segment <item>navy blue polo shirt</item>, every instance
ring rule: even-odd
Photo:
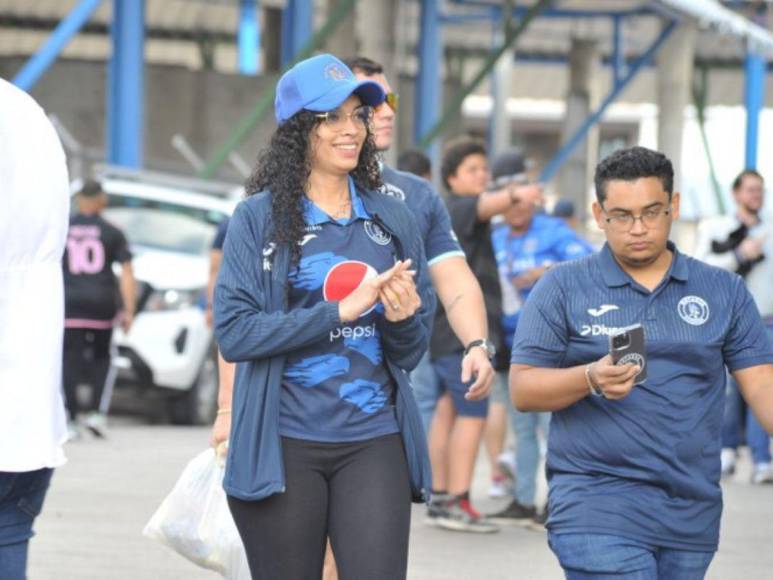
[[[384,164],[382,168],[382,179],[384,184],[380,192],[403,200],[414,214],[424,242],[425,253],[430,267],[446,258],[456,256],[464,258],[464,253],[453,230],[448,212],[442,200],[438,194],[427,181],[412,174],[396,170]]]
[[[280,403],[279,432],[284,436],[319,442],[346,442],[359,441],[399,432],[392,405],[394,385],[385,363],[376,319],[383,314],[383,308],[379,303],[365,313],[355,323],[343,324],[321,339],[298,351],[287,353]],[[340,301],[350,294],[361,282],[391,268],[396,260],[395,246],[391,235],[374,222],[366,211],[350,179],[350,193],[352,201],[352,217],[336,221],[310,201],[304,199],[306,228],[300,261],[289,273],[288,305],[290,309],[309,308],[321,301]]]
[[[731,371],[773,362],[773,353],[756,307],[741,278],[681,254],[669,243],[673,256],[671,267],[659,286],[651,292],[634,281],[620,267],[606,244],[599,254],[555,266],[538,282],[523,308],[514,340],[511,363],[553,368],[567,368],[596,361],[609,351],[608,334],[617,328],[639,323],[645,326],[648,378],[644,384],[635,386],[628,397],[618,402],[591,395],[552,415],[548,446],[549,514],[547,525],[553,533],[586,533],[615,534],[659,546],[711,552],[717,548],[722,500],[720,485],[720,439],[727,365]]]

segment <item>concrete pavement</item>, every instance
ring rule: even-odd
[[[30,580],[205,580],[219,577],[192,565],[166,547],[142,537],[141,530],[164,496],[169,492],[185,464],[207,445],[208,429],[149,426],[136,419],[121,417],[115,421],[109,440],[101,441],[87,438],[67,446],[68,464],[56,472],[43,512],[36,526],[37,536],[32,540],[29,573]],[[547,545],[544,534],[512,526],[493,536],[455,533],[425,527],[422,523],[423,510],[418,506],[414,509],[409,570],[411,580],[522,579],[562,579],[561,571]],[[707,578],[718,580],[762,580],[773,578],[773,486],[755,487],[748,484],[749,462],[745,457],[736,479],[725,486],[725,511],[720,549]],[[476,506],[485,513],[503,504],[486,498],[487,464],[480,460],[473,492]]]

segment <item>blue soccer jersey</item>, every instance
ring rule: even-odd
[[[546,526],[554,533],[613,534],[660,546],[687,550],[712,551],[717,548],[722,504],[720,482],[721,431],[727,367],[732,371],[773,362],[773,353],[755,305],[741,278],[683,255],[669,242],[673,257],[671,268],[653,292],[636,283],[618,264],[607,245],[597,254],[554,267],[538,282],[522,310],[512,352],[512,363],[551,368],[568,368],[596,361],[609,352],[609,335],[617,329],[639,323],[645,327],[647,379],[621,401],[589,395],[552,415],[548,444],[549,518]]]
[[[318,442],[352,442],[399,432],[393,409],[393,381],[384,363],[377,318],[383,315],[383,307],[378,303],[353,323],[344,324],[333,330],[324,338],[288,355],[285,367],[280,405],[280,435]],[[302,252],[299,264],[290,271],[288,300],[290,309],[307,308],[321,301],[339,301],[345,298],[363,281],[391,268],[396,260],[395,246],[391,235],[383,229],[368,215],[350,182],[352,201],[352,218],[343,220],[334,220],[311,202],[305,201],[306,234],[302,240]]]
[[[508,349],[512,348],[514,334],[518,321],[520,306],[528,298],[533,286],[516,289],[512,280],[534,268],[549,266],[591,254],[596,250],[560,219],[542,214],[536,214],[526,232],[520,235],[515,235],[508,224],[503,223],[496,227],[492,233],[492,242],[499,271],[503,301],[502,308],[503,312],[502,321],[505,343]]]
[[[430,267],[446,258],[455,256],[464,258],[464,254],[453,230],[448,212],[441,198],[427,181],[409,173],[398,171],[388,166],[382,166],[382,178],[384,185],[381,191],[386,194],[395,197],[404,201],[414,214],[423,239],[427,260]]]

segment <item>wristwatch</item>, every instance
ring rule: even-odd
[[[474,348],[479,347],[484,348],[490,361],[496,354],[496,349],[493,343],[487,339],[483,339],[478,339],[471,342],[467,345],[464,351],[464,357]]]

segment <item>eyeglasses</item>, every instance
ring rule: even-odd
[[[350,118],[356,129],[362,129],[368,127],[372,120],[373,116],[373,109],[369,106],[363,105],[356,108],[350,113],[345,113],[340,110],[329,111],[324,113],[319,113],[314,116],[322,121],[325,125],[332,130],[337,132],[343,130]]]
[[[399,105],[399,93],[390,92],[386,94],[385,100],[379,107],[383,106],[385,104],[389,106],[395,113],[398,111]]]
[[[668,208],[659,207],[645,210],[639,217],[629,213],[625,213],[610,215],[603,208],[602,210],[607,217],[604,218],[606,222],[613,229],[620,232],[627,232],[632,230],[636,221],[640,220],[645,228],[655,228],[659,226],[662,218],[670,215],[672,209]]]

